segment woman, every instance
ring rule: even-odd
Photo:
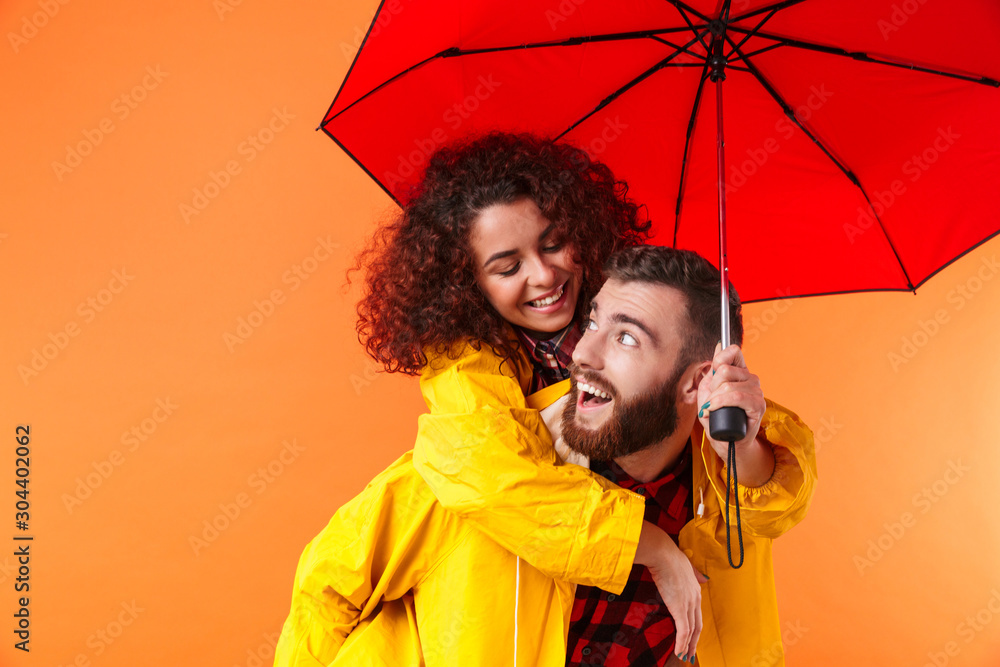
[[[410,193],[398,218],[379,230],[358,263],[366,272],[366,289],[359,306],[358,334],[368,353],[388,371],[421,375],[421,388],[431,413],[422,417],[412,463],[442,505],[460,515],[517,557],[517,576],[531,566],[548,577],[620,592],[634,564],[648,566],[677,627],[677,655],[693,656],[701,625],[699,576],[675,543],[656,525],[643,521],[644,500],[579,466],[561,464],[535,409],[548,401],[526,402],[569,376],[565,367],[579,334],[580,315],[602,284],[601,266],[614,251],[644,241],[649,224],[607,167],[590,161],[582,150],[524,135],[491,134],[441,149],[432,157],[422,181]],[[564,633],[572,603],[571,594],[562,600]]]

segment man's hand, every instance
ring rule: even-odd
[[[747,413],[747,436],[735,444],[739,482],[745,486],[760,486],[769,480],[774,468],[773,452],[767,444],[757,440],[761,420],[766,409],[766,403],[760,384],[759,377],[749,371],[739,346],[731,345],[724,350],[717,345],[710,372],[705,375],[699,387],[698,400],[701,407],[699,418],[705,432],[709,433],[709,413],[722,407],[733,406],[742,408]],[[719,457],[725,461],[728,456],[728,442],[714,441],[709,435],[709,442]]]
[[[701,599],[701,584],[707,581],[706,577],[696,570],[688,558],[662,529],[648,521],[643,523],[639,544],[634,563],[647,566],[664,603],[673,618],[676,630],[675,655],[692,661],[702,628]]]

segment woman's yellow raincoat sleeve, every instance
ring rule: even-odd
[[[577,465],[563,463],[556,454],[548,432],[537,410],[528,409],[524,393],[532,374],[526,357],[505,361],[484,344],[478,350],[465,343],[449,353],[433,357],[421,377],[420,387],[431,414],[420,416],[412,463],[443,506],[469,521],[497,543],[554,578],[621,593],[633,563],[644,514],[644,499]]]

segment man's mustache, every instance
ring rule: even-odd
[[[568,366],[573,390],[578,392],[577,385],[578,383],[577,378],[582,378],[584,382],[608,394],[612,400],[617,399],[618,392],[615,386],[604,378],[601,374],[596,371],[582,369],[571,361]]]

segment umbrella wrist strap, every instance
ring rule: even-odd
[[[742,534],[741,519],[739,507],[739,495],[736,488],[738,483],[736,465],[735,441],[729,441],[727,464],[727,485],[726,508],[727,550],[728,561],[732,568],[737,569],[743,565],[745,555]],[[734,500],[736,517],[739,552],[739,564],[734,564],[732,556],[732,547],[730,519],[730,494],[731,490]]]

